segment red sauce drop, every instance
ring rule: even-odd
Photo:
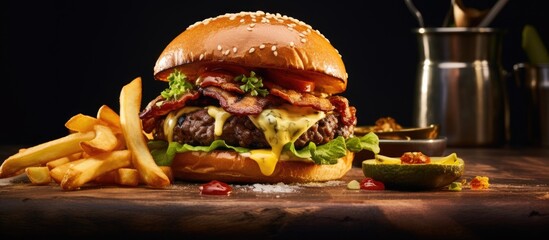
[[[215,180],[213,180],[208,183],[204,184],[199,187],[200,191],[201,194],[206,195],[229,195],[233,191],[232,187],[225,183]]]
[[[375,181],[374,179],[370,178],[364,178],[360,183],[360,188],[364,190],[384,190],[385,188],[384,184],[383,183],[379,181]]]

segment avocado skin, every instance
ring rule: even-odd
[[[363,161],[362,168],[365,177],[370,177],[377,181],[381,181],[385,185],[386,189],[404,190],[413,191],[439,189],[448,185],[462,176],[464,171],[464,161],[459,158],[457,163],[451,164],[377,164],[375,159],[371,159]]]

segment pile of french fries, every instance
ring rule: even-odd
[[[141,78],[136,78],[122,88],[120,95],[120,113],[118,114],[106,105],[100,106],[96,117],[82,114],[77,114],[64,123],[69,132],[67,136],[24,149],[6,159],[0,167],[0,178],[10,177],[25,173],[32,184],[41,185],[49,184],[53,182],[58,183],[63,190],[76,190],[89,183],[118,185],[123,186],[138,186],[142,184],[155,188],[161,188],[169,186],[173,180],[170,167],[156,165],[146,144],[147,138],[143,131],[139,115],[142,92]]]

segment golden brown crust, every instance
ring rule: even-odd
[[[306,71],[311,80],[315,81],[317,91],[333,94],[340,93],[346,89],[347,79],[347,73],[341,57],[337,51],[323,35],[306,24],[293,18],[274,14],[259,12],[242,12],[233,14],[227,14],[195,23],[178,36],[167,46],[158,59],[154,68],[155,77],[160,80],[166,80],[172,68],[177,67],[191,78],[195,77],[201,67],[210,63],[224,63],[241,65],[253,68],[270,68],[297,71]]]
[[[320,182],[339,179],[351,169],[354,153],[350,152],[339,160],[337,164],[331,165],[319,165],[310,163],[295,161],[279,161],[272,175],[266,176],[262,174],[257,163],[251,159],[230,151],[213,151],[211,152],[192,152],[178,153],[175,157],[171,166],[173,172],[174,178],[178,180],[195,181],[206,181],[215,180],[234,183],[234,182],[247,183],[275,183],[282,182],[286,183],[307,182]]]

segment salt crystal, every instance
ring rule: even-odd
[[[297,191],[300,188],[297,186],[293,186],[285,184],[281,182],[280,183],[274,184],[253,184],[252,187],[253,187],[252,191],[256,192],[271,193],[288,193]]]

